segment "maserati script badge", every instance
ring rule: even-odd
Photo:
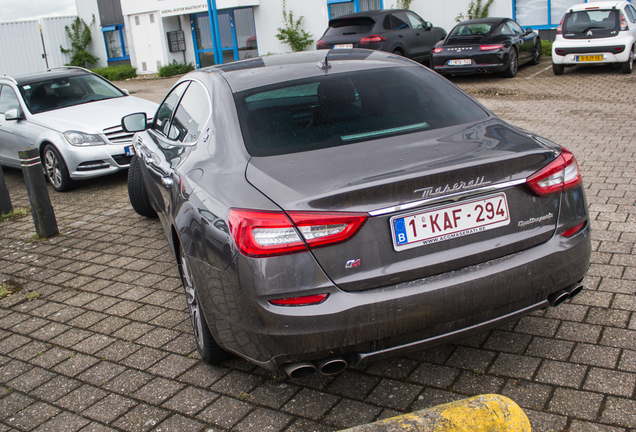
[[[467,182],[461,181],[452,185],[448,184],[443,187],[429,187],[415,190],[414,193],[422,193],[422,198],[432,197],[461,191],[466,190],[477,188],[492,183],[489,181],[485,181],[485,177],[481,176]]]

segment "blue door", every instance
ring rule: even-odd
[[[222,58],[216,60],[213,37],[207,12],[194,15],[190,15],[192,31],[195,48],[195,53],[197,68],[209,66],[220,63],[226,63],[247,58],[258,57],[258,52],[253,13],[252,7],[219,10],[217,14],[218,19]]]

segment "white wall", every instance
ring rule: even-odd
[[[43,57],[43,50],[38,21],[35,20],[31,21],[21,21],[0,23],[0,74],[13,75],[20,75],[46,70],[46,63]]]
[[[167,43],[165,33],[163,27],[162,20],[157,11],[131,15],[129,17],[131,40],[129,40],[129,45],[134,44],[135,60],[133,67],[137,67],[137,74],[141,74],[156,73],[160,67],[166,64],[167,58]],[[146,65],[146,71],[142,70],[144,61]],[[139,25],[137,25],[137,16],[139,19]],[[155,22],[151,23],[151,14],[153,21]]]
[[[428,0],[414,0],[409,8],[425,19],[432,22],[434,26],[438,26],[443,28],[448,32],[458,23],[454,20],[460,12],[466,16],[470,0],[445,0],[442,2],[436,2]],[[495,0],[489,8],[489,16],[494,17],[507,17],[512,18],[512,0]],[[385,8],[390,7],[393,2],[390,0],[384,0],[384,4]]]
[[[46,53],[49,67],[56,67],[63,66],[71,61],[72,54],[68,53],[62,53],[59,46],[63,46],[66,50],[72,46],[65,29],[66,26],[71,26],[76,17],[71,16],[61,17],[43,18],[40,20]]]
[[[84,20],[89,26],[93,19],[93,14],[95,17],[95,23],[91,28],[91,33],[92,39],[86,50],[100,59],[94,67],[106,67],[108,59],[104,39],[101,30],[101,25],[99,12],[96,0],[76,0],[76,5],[78,12],[78,16]]]
[[[284,26],[282,14],[282,0],[267,0],[266,4],[264,0],[260,7],[254,7],[254,13],[259,55],[264,55],[270,53],[280,53],[291,52],[289,45],[281,43],[275,36],[278,32],[278,29]],[[315,0],[311,1],[301,0],[287,0],[287,12],[293,12],[295,20],[302,16],[303,18],[300,28],[311,34],[314,44],[307,48],[309,51],[315,49],[315,43],[322,36],[328,25],[328,11],[326,0]]]

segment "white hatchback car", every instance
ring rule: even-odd
[[[76,180],[85,179],[110,174],[128,167],[132,158],[132,133],[124,132],[121,126],[121,117],[134,112],[145,112],[150,119],[158,107],[156,103],[129,96],[127,91],[120,89],[102,77],[82,68],[72,67],[62,67],[35,74],[12,77],[0,76],[0,164],[11,167],[20,168],[19,151],[29,147],[38,147],[46,174],[55,190],[64,191],[71,189]]]
[[[555,76],[563,73],[566,66],[608,63],[621,64],[623,73],[630,74],[633,68],[636,33],[636,10],[628,1],[606,1],[577,4],[568,9],[557,30],[557,35],[552,48],[552,63]]]

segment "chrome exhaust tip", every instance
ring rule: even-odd
[[[567,291],[563,290],[561,290],[548,296],[548,300],[551,306],[557,306],[566,300],[570,297],[570,295]]]
[[[327,359],[316,362],[316,366],[319,371],[324,375],[329,376],[339,374],[347,368],[348,364],[343,358],[330,358],[332,359]]]
[[[305,378],[313,374],[316,370],[316,366],[314,364],[307,362],[301,363],[292,363],[286,364],[283,368],[286,373],[290,378],[295,379],[300,379]]]
[[[566,292],[567,290],[569,294],[569,298],[571,298],[577,295],[584,289],[583,285],[579,284],[576,284],[568,288],[566,288]]]

